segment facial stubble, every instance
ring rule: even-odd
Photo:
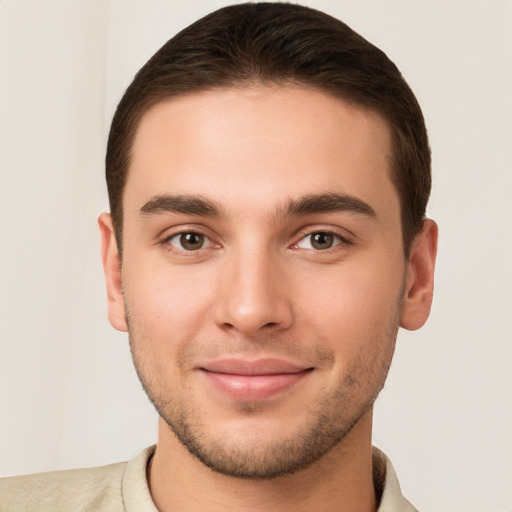
[[[360,352],[348,372],[340,376],[337,387],[308,406],[305,420],[298,424],[294,434],[261,442],[257,430],[244,432],[243,440],[232,444],[230,436],[209,436],[205,423],[209,418],[202,418],[192,401],[183,396],[180,390],[169,389],[170,385],[156,380],[163,373],[155,370],[154,364],[162,364],[161,360],[151,363],[142,347],[147,343],[126,309],[131,351],[138,376],[147,395],[161,417],[181,444],[204,465],[219,473],[238,478],[262,480],[273,479],[298,472],[319,460],[341,442],[365,413],[369,411],[383,386],[389,370],[397,336],[402,299],[401,295],[394,315],[385,331],[380,337],[369,342],[374,350]],[[238,406],[238,413],[255,418],[264,406],[241,402]],[[334,359],[334,354],[325,354],[325,348],[317,347],[318,358]],[[276,340],[269,341],[269,347],[276,347]]]

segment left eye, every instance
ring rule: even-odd
[[[200,233],[194,232],[182,232],[184,233],[179,233],[171,237],[167,240],[167,243],[175,248],[180,250],[191,251],[196,251],[212,245],[214,244],[204,235]]]
[[[304,249],[323,250],[329,249],[343,242],[342,241],[341,237],[332,233],[326,232],[316,232],[308,235],[303,238],[297,243],[297,247]]]

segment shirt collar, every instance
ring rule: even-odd
[[[377,512],[418,512],[416,508],[403,496],[396,473],[388,457],[381,451],[374,446],[372,451],[373,467],[373,474],[374,486],[377,498],[380,502]]]
[[[127,463],[122,482],[122,495],[126,512],[137,512],[141,510],[148,512],[159,512],[152,500],[147,479],[147,470],[149,462],[155,451],[156,446],[151,446]],[[388,457],[375,446],[372,453],[374,485],[377,498],[380,502],[377,512],[418,512],[402,494],[396,473]]]

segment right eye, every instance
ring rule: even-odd
[[[197,232],[182,232],[174,235],[168,238],[165,243],[170,245],[175,249],[182,251],[196,251],[204,248],[213,246],[214,245],[212,241],[208,239],[205,235]]]

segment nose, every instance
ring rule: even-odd
[[[215,298],[216,305],[214,313],[216,324],[225,331],[234,331],[248,337],[266,332],[271,333],[289,328],[293,322],[293,311],[289,283],[283,263],[272,257],[270,251],[254,249],[239,252],[226,260],[223,264],[223,269],[219,276],[220,283],[218,287],[219,295]]]

